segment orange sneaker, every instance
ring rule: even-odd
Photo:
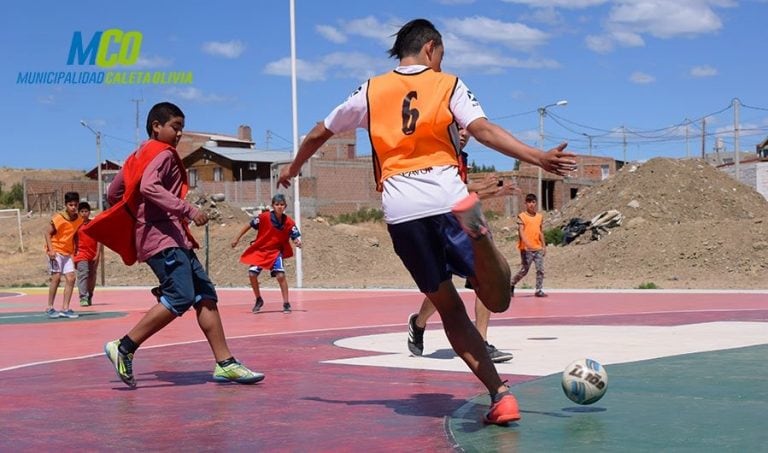
[[[490,410],[485,415],[483,421],[487,424],[491,424],[504,425],[510,422],[516,421],[521,419],[517,399],[511,394],[506,394],[497,402],[491,405]]]

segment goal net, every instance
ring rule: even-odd
[[[19,209],[0,209],[0,222],[5,223],[6,219],[16,219],[17,227],[17,231],[19,243],[20,250],[23,254],[24,250],[21,223],[21,217]]]

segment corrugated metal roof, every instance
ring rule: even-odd
[[[292,153],[288,151],[260,150],[254,149],[206,145],[201,148],[217,154],[232,161],[247,162],[271,162],[289,161],[292,157]]]

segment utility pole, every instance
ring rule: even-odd
[[[135,134],[136,148],[140,147],[140,140],[139,117],[139,102],[143,102],[143,98],[141,99],[132,99],[131,102],[134,102],[136,107],[135,110]]]
[[[702,160],[706,160],[706,118],[702,118],[702,125],[701,146],[701,156]]]
[[[270,143],[272,138],[272,134],[271,130],[266,130],[265,141],[265,149],[268,150],[270,149]]]
[[[740,118],[740,102],[738,98],[733,99],[734,115],[734,148],[735,170],[736,180],[740,182],[740,124],[739,126]]]
[[[686,118],[685,129],[685,134],[686,154],[686,158],[690,160],[690,156],[689,135],[689,128],[690,122],[691,121]]]
[[[627,162],[627,144],[626,133],[626,129],[624,125],[621,126],[622,129],[623,139],[623,163],[626,164]]]

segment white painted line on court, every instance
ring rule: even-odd
[[[579,325],[507,326],[489,328],[489,341],[499,349],[513,353],[514,360],[495,365],[500,373],[540,376],[561,372],[571,361],[585,357],[594,359],[605,365],[638,361],[694,353],[768,344],[768,324],[760,322],[714,322],[708,323],[668,326],[627,326]],[[443,330],[426,330],[424,338],[425,348],[423,357],[412,357],[406,347],[407,333],[403,332],[343,338],[334,342],[336,346],[380,354],[370,356],[324,361],[328,363],[367,366],[463,372],[470,372],[467,366],[453,352]]]

